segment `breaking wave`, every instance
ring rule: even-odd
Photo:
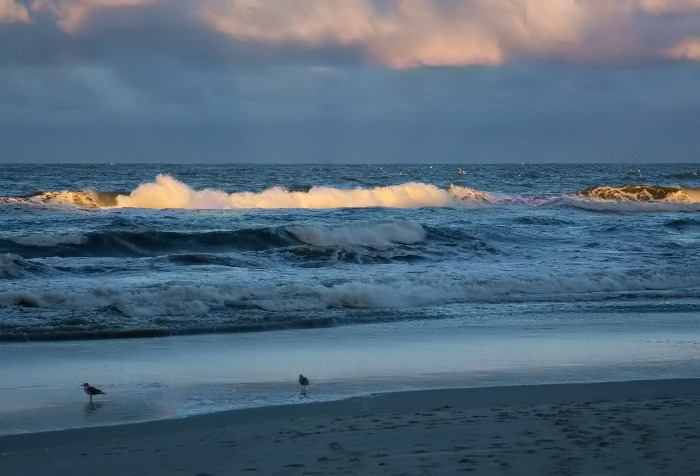
[[[618,187],[610,186],[601,186],[591,187],[578,192],[574,195],[564,197],[564,202],[578,208],[600,211],[640,211],[644,212],[653,211],[663,212],[668,211],[700,211],[700,189],[687,187],[673,186],[641,185],[627,185]]]
[[[105,192],[90,190],[78,190],[76,191],[47,191],[41,192],[25,197],[0,197],[0,203],[31,203],[64,206],[71,206],[93,208],[108,208],[117,206],[117,198],[120,194],[116,192]]]
[[[227,193],[219,190],[208,189],[196,191],[177,179],[166,175],[158,175],[155,182],[142,184],[128,195],[121,195],[116,198],[116,206],[121,207],[152,208],[228,209],[285,208],[300,208],[315,209],[376,207],[399,208],[438,207],[456,206],[462,200],[473,200],[488,201],[488,194],[459,187],[452,188],[447,191],[432,185],[421,183],[414,183],[372,188],[342,189],[327,187],[312,187],[305,191],[291,191],[282,187],[274,187],[258,193],[250,192]]]
[[[27,197],[4,198],[0,201],[7,203],[42,203],[54,205],[102,208],[200,209],[313,209],[381,207],[392,208],[449,207],[473,203],[483,203],[492,201],[493,197],[485,192],[452,185],[446,189],[423,183],[413,183],[371,188],[341,189],[329,187],[312,187],[302,190],[292,190],[282,187],[275,187],[259,192],[227,192],[213,189],[195,190],[186,184],[168,175],[158,175],[154,182],[142,184],[128,194],[87,190],[52,192],[43,192]]]
[[[313,209],[381,207],[388,208],[457,207],[494,203],[512,203],[535,206],[553,203],[563,198],[567,202],[574,198],[574,205],[586,208],[609,208],[609,204],[645,204],[646,209],[664,208],[657,205],[700,205],[700,189],[691,187],[648,185],[596,186],[579,191],[572,195],[560,195],[544,197],[508,196],[496,197],[486,192],[466,187],[451,185],[446,188],[441,188],[431,184],[415,182],[371,188],[344,189],[318,186],[290,189],[280,186],[270,188],[260,192],[227,192],[215,189],[196,190],[171,176],[161,174],[152,182],[142,184],[129,193],[109,192],[89,190],[65,191],[45,191],[26,197],[0,197],[0,203],[40,204],[94,208],[194,209]]]
[[[269,283],[253,286],[244,286],[223,282],[194,285],[171,283],[166,285],[142,286],[55,288],[30,288],[0,293],[0,306],[8,314],[0,333],[0,340],[13,339],[21,332],[24,337],[40,336],[57,326],[88,332],[97,333],[112,333],[116,330],[148,332],[210,332],[214,330],[249,331],[253,328],[301,327],[335,325],[335,318],[344,319],[343,323],[364,322],[374,319],[402,320],[410,308],[418,309],[428,306],[477,303],[566,302],[598,302],[612,299],[635,300],[658,296],[697,299],[700,295],[700,276],[679,270],[638,270],[623,272],[586,275],[512,276],[472,279],[466,276],[456,280],[449,277],[442,279],[396,279],[390,276],[383,279],[354,280],[332,284],[308,283]],[[38,319],[33,327],[22,327],[12,319],[13,314],[27,308],[38,316],[43,312],[61,313],[68,317],[53,319]],[[338,314],[319,311],[346,311]],[[417,312],[424,317],[426,312]]]
[[[592,187],[579,192],[579,195],[588,199],[605,201],[628,202],[655,202],[678,203],[696,203],[700,202],[700,189],[647,185],[627,185],[618,187],[606,186],[602,186]]]

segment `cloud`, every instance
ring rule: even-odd
[[[675,47],[671,48],[667,51],[668,56],[679,59],[683,59],[698,62],[700,62],[700,37],[687,39]]]
[[[661,51],[670,46],[664,42],[680,43],[672,21],[664,20],[664,35],[649,38],[645,31],[649,17],[676,14],[697,15],[700,11],[700,0],[641,0],[624,2],[564,0],[553,1],[535,0],[474,0],[467,2],[443,0],[400,0],[388,1],[346,0],[342,4],[312,0],[279,0],[273,3],[257,0],[239,1],[207,1],[200,4],[200,15],[212,28],[239,41],[261,42],[272,47],[292,43],[314,48],[324,44],[360,48],[370,62],[392,67],[495,65],[524,59],[597,62],[659,59]]]
[[[377,3],[365,0],[348,0],[342,3],[296,0],[277,1],[271,9],[270,3],[256,0],[247,0],[236,2],[204,2],[200,8],[202,18],[218,31],[242,41],[260,41],[272,45],[294,42],[314,47],[327,43],[343,46],[360,46],[365,50],[369,59],[381,64],[399,68],[427,65],[441,66],[448,65],[499,64],[509,57],[524,53],[555,52],[573,48],[585,32],[591,9],[582,7],[573,0],[546,2],[531,0],[515,0],[507,1],[479,0],[468,2],[413,0],[403,0]]]
[[[632,2],[632,5],[647,13],[655,15],[682,14],[700,10],[700,0],[639,0],[636,2]]]
[[[26,6],[17,3],[13,0],[0,0],[0,23],[7,22],[7,23],[18,22],[30,22],[30,17],[29,12]]]
[[[361,42],[373,34],[376,18],[370,3],[364,0],[349,0],[342,2],[321,2],[314,0],[281,1],[273,3],[256,0],[240,0],[235,2],[213,1],[202,2],[200,8],[201,16],[210,24],[218,30],[242,40],[259,41],[273,43],[290,41],[303,43],[312,46],[318,46],[328,41],[344,44]]]
[[[34,0],[30,10],[13,0],[0,0],[0,20],[26,22],[36,18],[48,19],[67,35],[108,40],[115,44],[124,41],[138,41],[150,48],[157,33],[171,39],[160,43],[163,53],[175,55],[190,51],[196,56],[212,56],[242,63],[286,58],[320,64],[331,60],[373,64],[397,69],[427,66],[495,65],[522,60],[581,62],[651,61],[669,59],[696,62],[695,55],[679,55],[674,48],[700,36],[700,0],[632,0],[620,1],[598,0],[345,0],[341,2],[317,0]],[[186,39],[191,41],[190,46],[182,47]]]
[[[74,32],[83,26],[92,13],[107,10],[125,7],[149,4],[153,0],[35,0],[31,8],[36,12],[45,11],[49,11],[56,16],[58,25],[67,32]]]

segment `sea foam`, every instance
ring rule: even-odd
[[[138,286],[126,284],[103,287],[99,284],[77,288],[55,286],[51,289],[24,287],[20,290],[0,292],[0,305],[42,308],[49,310],[89,311],[109,308],[123,317],[192,317],[199,315],[201,319],[208,319],[207,313],[218,310],[262,309],[268,311],[301,311],[331,309],[399,309],[411,307],[455,303],[494,302],[572,302],[598,301],[606,294],[658,293],[670,296],[697,296],[700,289],[700,277],[685,270],[653,269],[634,272],[610,272],[586,275],[565,274],[480,277],[455,274],[436,279],[388,273],[384,275],[323,284],[318,282],[277,282],[273,279],[261,279],[258,284],[241,285],[235,282],[235,274],[221,278],[221,282],[201,283],[197,285],[178,283]],[[17,262],[15,258],[9,257],[11,263]]]
[[[395,208],[444,207],[458,206],[465,201],[471,200],[484,202],[488,194],[461,187],[455,187],[445,190],[429,184],[413,182],[399,185],[371,188],[341,189],[329,187],[315,186],[306,191],[291,191],[281,187],[273,187],[261,192],[240,192],[228,193],[220,190],[206,189],[197,191],[169,175],[157,175],[155,182],[141,184],[128,195],[121,195],[116,198],[116,207],[149,208],[224,209],[238,209],[303,208],[312,209],[380,207]]]

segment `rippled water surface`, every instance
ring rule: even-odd
[[[466,167],[464,175],[453,165],[372,166],[264,165],[5,165],[0,170],[0,340],[51,339],[169,335],[174,333],[241,332],[460,316],[476,323],[547,318],[549,314],[585,320],[587,314],[604,312],[633,319],[646,312],[691,312],[700,306],[700,169],[695,165],[617,166],[593,165],[515,165]]]

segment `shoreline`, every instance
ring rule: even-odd
[[[6,369],[0,391],[0,435],[119,424],[175,418],[219,411],[300,403],[297,377],[300,372],[311,377],[311,391],[306,401],[328,401],[400,391],[500,386],[621,381],[700,377],[700,360],[696,351],[700,336],[695,330],[624,329],[572,326],[545,328],[528,325],[504,328],[467,327],[459,320],[399,323],[263,333],[167,337],[162,339],[129,339],[0,345]],[[81,387],[84,381],[96,386],[108,394],[97,398],[94,407],[89,406]]]
[[[490,474],[537,472],[630,474],[642,472],[692,474],[700,464],[700,378],[440,389],[385,393],[342,400],[242,409],[154,421],[0,436],[0,467],[7,468],[7,474],[74,474],[87,467],[102,474],[173,474],[235,474],[248,471],[263,474],[338,474],[348,472],[418,474],[422,472],[450,473],[462,470]]]

